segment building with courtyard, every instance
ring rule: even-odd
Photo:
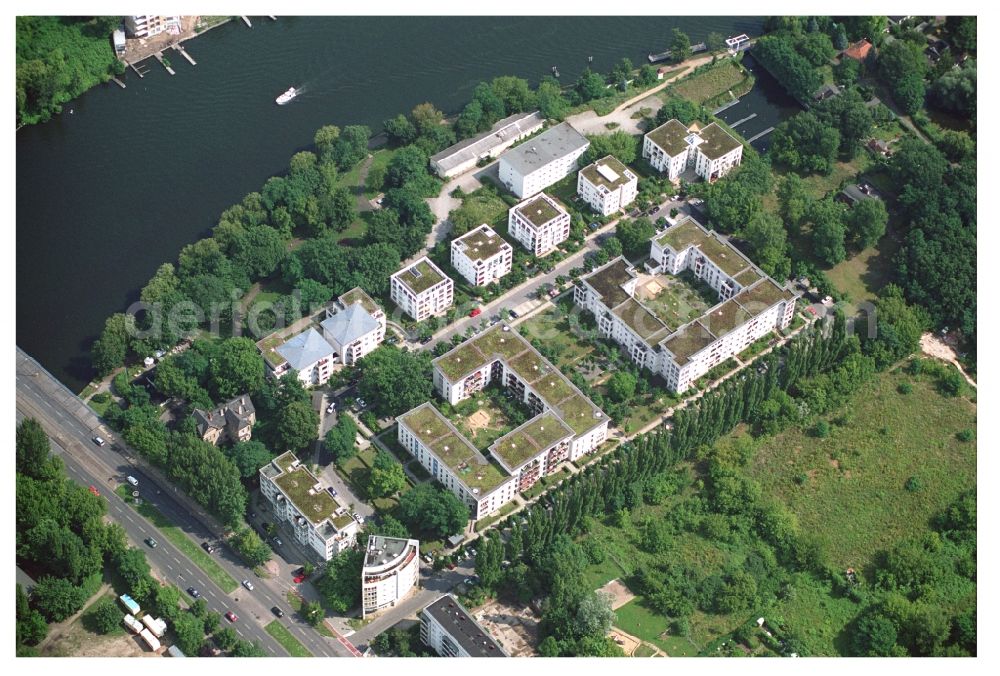
[[[326,487],[289,451],[277,457],[259,470],[260,493],[268,500],[277,520],[290,524],[297,542],[312,549],[324,560],[328,561],[355,544],[359,526],[351,516],[348,509],[334,498],[332,488]]]
[[[451,264],[473,286],[483,286],[498,280],[511,271],[513,252],[511,245],[505,241],[487,224],[482,224],[460,237],[453,240],[451,244]]]
[[[352,365],[378,347],[384,339],[386,330],[385,313],[372,298],[358,286],[338,298],[337,303],[326,309],[326,318],[321,324],[324,337],[334,350],[342,364]]]
[[[663,377],[672,391],[682,393],[702,375],[775,329],[786,328],[793,320],[796,295],[775,282],[726,240],[687,217],[652,240],[650,258],[641,274],[623,256],[615,259],[580,280],[573,291],[575,304],[594,313],[599,330],[623,346],[634,362]]]
[[[390,297],[404,312],[417,321],[422,321],[430,317],[444,313],[452,306],[454,281],[446,276],[428,257],[424,257],[393,274],[390,279]]]
[[[644,135],[641,155],[658,171],[665,172],[671,181],[676,181],[685,170],[692,169],[702,179],[712,182],[724,176],[741,162],[743,149],[742,143],[716,123],[712,123],[699,130],[697,125],[686,126],[676,119],[672,119]]]
[[[526,142],[503,153],[499,161],[499,179],[504,186],[519,198],[531,196],[564,178],[577,169],[577,162],[591,143],[566,121],[554,126]]]
[[[494,158],[516,142],[534,133],[543,127],[546,118],[538,111],[515,114],[498,121],[491,129],[459,142],[437,153],[430,158],[430,167],[442,178],[447,179],[463,173],[476,167],[480,160]]]
[[[419,543],[416,539],[395,538],[383,536],[369,536],[362,571],[362,617],[382,609],[393,606],[402,599],[417,585],[419,578]]]
[[[252,434],[252,428],[256,421],[255,408],[249,396],[244,394],[229,401],[214,409],[206,411],[199,409],[194,410],[192,416],[195,421],[197,431],[202,440],[215,445],[228,441],[235,443],[249,441]]]
[[[616,212],[634,201],[637,195],[638,180],[635,174],[613,156],[609,155],[579,170],[577,184],[577,194],[603,217]]]
[[[474,619],[453,595],[447,593],[420,611],[420,640],[442,657],[507,657],[508,655],[491,635],[480,625]]]
[[[561,243],[569,238],[571,223],[570,213],[558,201],[543,192],[510,208],[508,212],[508,233],[520,243],[523,247],[536,256],[543,256],[551,252]]]

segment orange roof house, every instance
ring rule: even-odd
[[[868,59],[872,52],[873,46],[871,42],[866,39],[862,39],[852,45],[841,54],[844,56],[859,61],[864,61]]]

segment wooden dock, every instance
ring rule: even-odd
[[[252,28],[252,25],[250,21],[247,16],[240,16],[241,20],[250,28]]]
[[[123,89],[127,88],[126,87],[125,83],[117,78],[118,77],[112,77],[111,80],[112,81],[118,85]]]
[[[144,71],[139,69],[134,63],[127,63],[139,77],[142,78],[144,77]]]
[[[647,58],[651,64],[670,59],[672,56],[671,50],[667,50],[657,54],[648,54]],[[691,46],[691,55],[696,54],[707,50],[707,45],[703,42]]]
[[[772,132],[775,127],[771,127],[762,131],[751,138],[746,140],[748,144]]]
[[[746,117],[741,119],[734,123],[728,126],[734,129],[738,126],[744,123],[757,117],[758,113],[754,113]]]
[[[171,47],[177,51],[193,66],[197,65],[196,61],[187,53],[183,46],[176,44]]]
[[[276,16],[270,15],[268,15],[268,19],[269,18],[274,21],[276,21]]]
[[[154,54],[154,58],[160,62],[171,76],[175,75],[175,71],[165,62],[161,52],[159,52]]]

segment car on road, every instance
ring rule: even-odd
[[[293,582],[296,584],[301,584],[307,578],[305,577],[307,576],[298,574],[293,576]]]
[[[242,585],[248,590],[253,591],[254,589],[254,585],[247,579],[242,580]]]
[[[651,216],[652,215],[660,208],[656,206],[653,206],[647,210],[646,214]]]
[[[214,547],[207,542],[202,542],[201,546],[206,552],[210,554],[214,552]]]
[[[276,617],[281,618],[284,616],[284,613],[279,607],[275,606],[271,608],[271,611]]]
[[[475,317],[479,316],[482,312],[482,308],[476,307],[469,313],[469,317]]]
[[[93,438],[93,442],[97,445],[103,447],[106,443],[106,441],[100,436],[94,436]]]
[[[509,315],[511,319],[515,319],[519,317],[519,314],[513,310],[509,310]]]
[[[283,544],[279,537],[275,536],[273,539],[273,543],[277,546],[279,547],[283,546]]]
[[[139,483],[138,479],[136,477],[129,475],[131,476],[127,476],[127,479],[128,483],[135,487],[137,487]]]
[[[224,614],[226,618],[229,622],[234,623],[238,620],[238,616],[234,613],[232,611],[228,611]]]
[[[201,594],[196,588],[192,587],[188,587],[186,591],[191,596],[196,599],[200,598]]]
[[[336,402],[332,402],[327,406],[326,410],[326,414],[330,414],[334,412],[336,408]]]
[[[98,489],[93,485],[90,485],[88,491],[92,494],[98,497],[100,497],[100,493]]]
[[[148,536],[145,540],[146,544],[151,548],[155,548],[158,546],[158,542],[153,538]]]

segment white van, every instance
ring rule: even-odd
[[[138,481],[135,477],[131,475],[127,477],[127,481],[133,486],[137,487],[139,482]]]

